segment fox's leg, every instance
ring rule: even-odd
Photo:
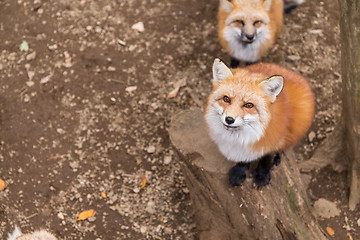
[[[246,172],[249,168],[250,164],[248,163],[237,163],[235,166],[230,169],[228,173],[229,179],[230,184],[234,186],[238,186],[245,181],[246,177]]]
[[[230,63],[230,68],[237,68],[239,66],[240,62],[240,61],[232,57],[231,56]]]
[[[257,168],[255,168],[252,172],[253,178],[253,182],[259,187],[267,185],[270,181],[271,177],[270,171],[273,165],[274,154],[268,154],[264,156],[259,160],[259,162]]]

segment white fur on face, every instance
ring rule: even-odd
[[[252,19],[262,19],[263,23],[256,31],[256,36],[255,40],[251,43],[245,43],[241,41],[242,30],[234,25],[233,22],[236,19],[243,18],[242,14],[238,14],[234,14],[229,16],[229,17],[226,21],[226,25],[223,32],[226,42],[227,40],[230,51],[230,55],[237,59],[241,61],[250,62],[256,62],[260,58],[259,54],[260,50],[264,43],[265,43],[271,38],[269,26],[268,24],[269,20],[267,16],[251,16]]]
[[[235,122],[230,125],[236,128],[227,128],[225,120],[226,115],[220,105],[214,100],[209,106],[205,115],[205,118],[210,130],[210,136],[217,145],[221,153],[229,160],[237,162],[248,162],[256,160],[263,155],[263,152],[255,152],[251,150],[251,145],[257,141],[263,136],[264,128],[267,123],[267,119],[265,122],[261,122],[258,115],[247,115],[243,118],[239,117],[235,118]]]

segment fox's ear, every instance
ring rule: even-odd
[[[279,95],[283,88],[284,84],[284,80],[282,76],[278,76],[276,75],[271,77],[270,77],[260,83],[260,84],[263,89],[265,93],[265,94],[269,96],[271,100],[271,102],[273,102],[275,101],[277,96]]]
[[[271,6],[272,0],[264,0],[263,5],[264,9],[266,10],[264,11],[269,11]]]
[[[226,66],[224,62],[218,58],[217,57],[214,61],[212,69],[213,73],[213,78],[212,82],[215,83],[221,82],[226,79],[232,76],[234,76],[233,75],[230,69]]]
[[[233,7],[233,5],[232,0],[220,0],[220,3],[224,11],[228,13],[231,11],[232,11]]]

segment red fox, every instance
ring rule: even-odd
[[[256,62],[274,45],[275,41],[279,36],[282,28],[284,11],[289,11],[293,8],[302,3],[305,0],[285,0],[285,10],[284,7],[284,0],[220,0],[220,4],[218,14],[218,34],[221,44],[231,56],[231,67],[233,68],[238,66],[240,61],[246,62],[248,64]]]
[[[44,230],[36,231],[32,233],[24,234],[21,231],[17,226],[15,226],[15,230],[10,234],[8,234],[8,236],[7,240],[56,240],[56,238],[50,233]]]
[[[266,185],[270,180],[270,168],[280,160],[279,152],[292,146],[303,137],[309,128],[313,120],[315,107],[314,96],[310,86],[305,78],[295,72],[275,64],[265,63],[259,63],[245,67],[230,70],[220,59],[215,59],[213,66],[213,89],[209,96],[205,110],[205,117],[211,137],[218,146],[221,153],[230,161],[239,163],[229,171],[229,180],[232,185],[238,185],[244,181],[246,177],[245,171],[249,168],[249,162],[260,160],[257,168],[253,171],[254,183],[260,186]]]

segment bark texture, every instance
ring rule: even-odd
[[[349,165],[349,179],[350,185],[349,208],[355,211],[356,205],[360,203],[360,0],[339,0],[340,12],[341,49],[341,61],[343,92],[343,113],[345,144],[344,148],[347,154]]]
[[[255,188],[252,183],[252,179],[248,178],[241,187],[232,187],[228,182],[227,171],[235,164],[228,161],[218,152],[217,147],[208,136],[202,112],[198,111],[185,111],[174,117],[169,130],[171,140],[180,155],[182,168],[194,207],[199,239],[213,240],[224,239],[267,239],[271,240],[284,239],[290,240],[297,239],[327,239],[311,214],[309,201],[296,164],[294,155],[291,150],[282,155],[282,161],[279,167],[272,170],[272,179],[270,184],[260,189]]]

